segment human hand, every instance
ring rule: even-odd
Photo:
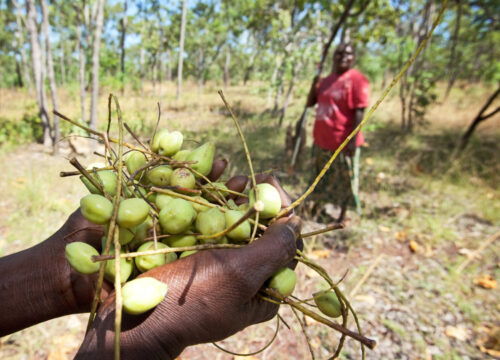
[[[348,143],[344,149],[344,154],[350,157],[351,157],[354,155],[356,148],[356,142],[355,137],[348,142]]]

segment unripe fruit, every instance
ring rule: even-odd
[[[189,189],[194,189],[194,188],[196,184],[194,175],[187,169],[183,168],[179,168],[174,170],[170,178],[170,185],[173,186],[177,186]]]
[[[103,170],[90,175],[95,179],[96,179],[97,183],[102,184],[105,192],[112,196],[116,194],[117,179],[117,175],[113,171],[109,170]],[[87,188],[92,194],[102,194],[86,177],[80,176],[81,180]]]
[[[180,162],[181,161],[186,161],[188,156],[190,152],[190,150],[179,150],[172,158],[172,159]]]
[[[159,152],[158,151],[160,145],[160,141],[163,136],[169,133],[167,129],[161,129],[156,133],[154,137],[151,145],[151,149],[155,152]]]
[[[120,226],[127,228],[131,228],[140,224],[147,218],[150,209],[148,203],[142,199],[136,198],[132,198],[121,201],[119,205],[117,217],[117,221]]]
[[[139,256],[135,258],[135,264],[139,271],[144,272],[173,261],[177,259],[177,255],[174,253],[169,253],[167,254],[160,254]],[[154,250],[154,241],[148,241],[140,246],[137,250],[137,252],[141,252],[150,250]],[[157,245],[157,249],[163,249],[168,248],[168,246],[158,241]]]
[[[182,252],[180,256],[179,255],[179,259],[189,256],[199,251],[197,250],[190,250]]]
[[[191,234],[181,234],[179,235],[173,235],[163,240],[168,246],[173,247],[180,247],[191,246],[195,245],[197,240],[195,236]]]
[[[125,284],[122,289],[123,307],[126,312],[133,315],[141,314],[156,307],[165,298],[168,288],[167,284],[150,277],[142,277],[133,280]]]
[[[212,142],[208,142],[191,151],[187,157],[186,161],[196,161],[196,163],[190,165],[195,170],[204,175],[208,175],[210,172],[212,167],[215,151],[215,144]]]
[[[188,201],[181,199],[173,199],[160,211],[159,216],[159,221],[162,228],[164,232],[171,234],[179,234],[185,231],[190,227],[196,216],[196,212]]]
[[[250,221],[246,220],[234,229],[227,234],[228,237],[234,240],[244,240],[249,238],[251,234],[251,227],[249,222]],[[235,223],[242,217],[243,217],[244,213],[236,210],[229,210],[225,212],[226,227],[231,227]]]
[[[169,156],[173,155],[179,151],[182,145],[183,141],[183,136],[181,132],[178,131],[175,131],[165,134],[160,138],[159,143],[158,154],[165,156]]]
[[[153,226],[153,221],[151,217],[147,216],[145,221],[131,229],[134,234],[134,244],[137,244],[137,242],[141,242],[148,236],[148,232]]]
[[[171,167],[167,165],[160,165],[148,171],[148,172],[146,176],[147,178],[151,183],[152,184],[156,186],[165,186],[169,185],[170,181],[170,178],[173,171]]]
[[[133,269],[133,259],[127,260],[127,258],[120,258],[120,279],[121,283],[125,283],[132,273]],[[115,259],[106,261],[105,272],[105,278],[110,282],[114,283],[115,275]],[[112,247],[109,254],[115,254]],[[123,249],[120,253],[124,253]]]
[[[213,183],[204,185],[203,191],[204,197],[210,201],[216,201],[216,199],[220,199],[222,194],[222,197],[226,197],[229,193],[225,190],[228,190],[227,186],[223,183],[217,182],[211,182]]]
[[[125,163],[128,171],[130,175],[133,175],[137,170],[147,164],[147,160],[144,154],[138,151],[132,151],[126,155],[125,159]],[[142,171],[137,174],[135,178],[137,179],[142,175],[143,171]]]
[[[95,194],[91,194],[84,197],[80,200],[80,206],[82,214],[85,218],[94,223],[102,225],[108,222],[112,215],[113,209],[113,205],[108,199],[103,196]]]
[[[201,234],[206,235],[212,235],[220,232],[224,230],[226,223],[224,214],[217,208],[213,208],[209,210],[199,213],[196,219],[196,228]]]
[[[326,293],[320,292],[313,294],[314,300],[319,309],[322,313],[326,315],[334,318],[338,317],[342,315],[342,309],[341,304],[335,292],[334,291],[330,291]]]
[[[297,276],[295,272],[291,269],[286,267],[277,271],[272,277],[269,283],[269,287],[278,291],[282,295],[286,297],[287,296],[291,295],[294,289],[296,284]]]
[[[197,213],[209,210],[211,207],[204,205],[199,204],[194,202],[191,202],[191,204]],[[204,203],[209,204],[209,202],[205,199],[200,196],[194,196],[193,199],[197,200]]]
[[[161,211],[170,201],[174,199],[175,198],[171,196],[166,194],[162,194],[158,193],[156,197],[155,203]]]
[[[121,245],[125,245],[131,242],[134,237],[134,232],[130,229],[116,225],[119,227],[119,242]],[[106,227],[105,234],[108,234],[109,223]]]
[[[243,212],[247,212],[249,210],[250,206],[248,202],[244,203],[243,203],[238,206],[238,209]]]
[[[264,203],[264,210],[260,214],[260,218],[265,219],[271,218],[278,214],[281,208],[281,198],[279,193],[277,189],[273,186],[269,184],[265,183],[257,184],[257,198]],[[249,202],[252,207],[255,202],[255,194],[252,188],[249,195]]]
[[[66,245],[65,252],[66,257],[70,265],[77,271],[83,274],[91,274],[95,273],[99,271],[99,263],[91,261],[92,256],[98,256],[99,254],[97,250],[89,244],[82,242],[74,242]]]

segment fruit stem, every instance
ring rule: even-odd
[[[325,227],[325,228],[307,233],[300,234],[300,238],[304,238],[309,237],[320,234],[332,231],[335,230],[342,229],[346,226],[342,223],[338,223],[333,225]]]
[[[67,177],[80,175],[83,174],[79,171],[61,171],[59,175],[61,177]],[[112,166],[105,166],[107,167],[88,169],[87,172],[92,173],[93,173],[106,170],[112,170],[115,168]]]

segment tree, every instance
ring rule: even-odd
[[[97,0],[97,13],[95,23],[94,36],[93,40],[92,63],[92,93],[91,97],[90,120],[89,125],[92,130],[97,130],[97,109],[99,86],[99,57],[100,43],[103,24],[103,14],[104,0]]]
[[[186,21],[187,4],[187,0],[183,0],[181,25],[179,45],[179,56],[178,67],[177,100],[179,100],[181,96],[182,78],[183,66],[184,44],[184,40]]]

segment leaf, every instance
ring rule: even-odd
[[[461,341],[466,341],[470,339],[470,335],[466,328],[460,325],[456,327],[452,326],[447,326],[445,330],[445,335],[449,337],[454,338]]]
[[[409,246],[412,252],[414,253],[418,253],[419,251],[419,245],[416,241],[412,240],[411,240],[409,244]]]
[[[482,274],[474,280],[474,284],[486,289],[496,289],[498,286],[497,282],[491,275],[487,274]]]
[[[493,325],[489,325],[492,327],[480,327],[480,334],[476,341],[477,346],[479,347],[480,351],[496,358],[500,358],[500,327]]]
[[[397,241],[403,242],[405,241],[407,237],[408,231],[409,230],[405,229],[404,230],[394,233],[394,236]]]

